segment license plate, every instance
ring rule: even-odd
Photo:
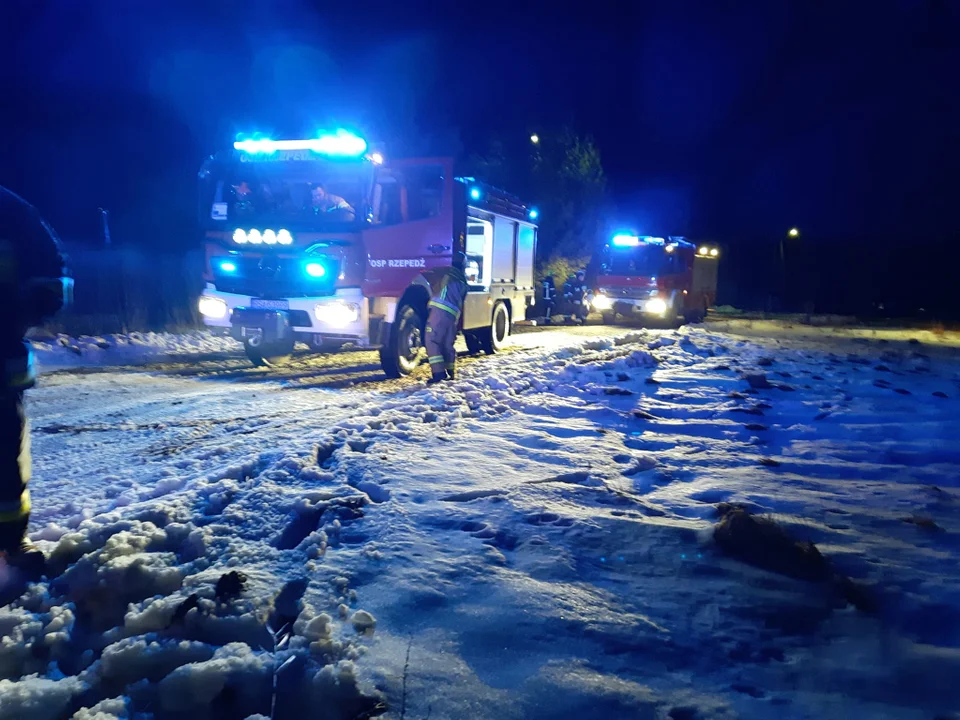
[[[289,310],[289,300],[276,300],[255,298],[251,300],[251,307],[256,309],[277,310]]]

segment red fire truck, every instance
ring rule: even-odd
[[[612,324],[620,317],[659,321],[669,323],[702,321],[709,307],[715,304],[719,250],[716,246],[694,244],[681,237],[653,237],[621,233],[614,236],[602,249],[596,292],[592,300],[593,308],[602,313],[605,323]]]
[[[379,347],[382,367],[391,378],[409,374],[419,365],[430,289],[422,271],[450,263],[454,252],[466,252],[469,288],[461,324],[470,352],[496,353],[505,344],[513,322],[525,319],[528,307],[534,304],[534,260],[537,238],[537,210],[511,195],[472,178],[455,176],[452,158],[422,158],[388,162],[359,135],[343,130],[303,140],[240,139],[232,149],[209,157],[200,171],[200,216],[206,243],[205,285],[198,306],[206,326],[223,329],[242,342],[252,363],[267,365],[285,362],[297,341],[328,350],[350,343],[362,347]]]

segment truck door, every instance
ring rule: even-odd
[[[497,216],[494,223],[491,281],[495,283],[513,283],[516,279],[516,250],[518,221]]]
[[[450,263],[454,249],[453,226],[453,161],[446,159],[418,159],[399,161],[379,171],[375,185],[372,225],[362,234],[367,260],[367,269],[363,291],[366,296],[399,296],[416,276],[426,269]]]

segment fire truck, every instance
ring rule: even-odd
[[[318,349],[335,349],[344,345],[379,348],[382,368],[390,378],[410,374],[420,365],[430,289],[424,271],[450,263],[455,252],[466,253],[469,290],[460,322],[470,352],[494,354],[504,346],[515,322],[523,320],[534,301],[534,262],[538,229],[536,209],[505,192],[470,177],[455,177],[452,158],[424,158],[389,161],[358,134],[340,130],[308,139],[276,140],[260,137],[237,139],[232,148],[209,157],[200,170],[200,217],[206,249],[205,286],[199,299],[199,311],[207,327],[220,329],[242,342],[249,360],[258,365],[282,365],[291,355],[297,341]]]
[[[656,237],[618,233],[603,247],[600,258],[596,292],[592,300],[592,307],[601,313],[606,324],[614,324],[619,317],[671,324],[702,321],[716,298],[719,247],[707,245],[698,245],[680,236]]]

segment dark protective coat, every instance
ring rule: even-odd
[[[23,339],[28,329],[49,319],[72,298],[72,286],[58,237],[34,207],[12,192],[0,187],[0,552],[16,552],[25,536],[31,504],[27,487],[30,477],[30,437],[23,404],[23,392],[34,384],[35,372],[31,352]]]

